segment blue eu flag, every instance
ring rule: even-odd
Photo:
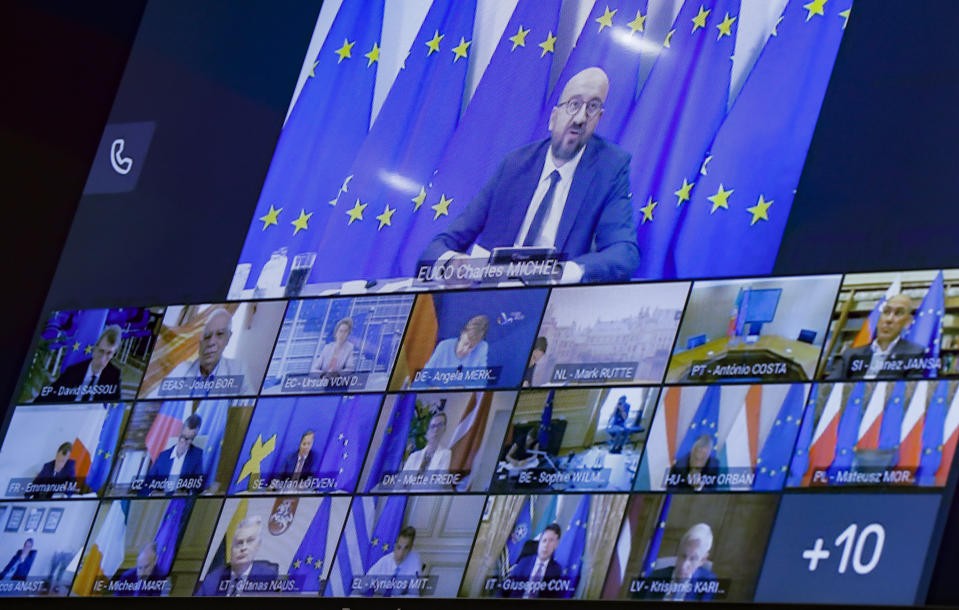
[[[555,550],[554,558],[562,567],[562,576],[568,588],[560,591],[560,597],[569,598],[574,595],[579,582],[586,542],[587,526],[589,519],[592,495],[584,494],[580,498],[575,511]]]
[[[319,592],[323,574],[332,499],[327,496],[322,499],[309,527],[292,559],[288,571],[288,575],[296,584],[298,592]]]
[[[945,308],[943,278],[943,272],[940,270],[931,284],[929,289],[922,301],[915,314],[913,322],[905,334],[906,339],[921,346],[925,349],[924,358],[934,359],[939,357],[942,331],[942,319]],[[937,376],[939,372],[936,367],[923,367],[923,375],[928,378]]]
[[[789,487],[800,487],[809,465],[809,451],[816,422],[814,420],[818,384],[812,384],[806,406],[802,414],[802,423],[797,437],[795,450],[793,451],[785,484]]]
[[[169,500],[165,511],[154,539],[156,546],[156,557],[155,570],[157,574],[164,576],[169,574],[174,559],[181,534],[194,502],[192,498]]]
[[[922,437],[922,447],[919,464],[915,476],[917,486],[931,486],[935,484],[936,475],[942,460],[944,444],[943,436],[946,410],[946,401],[949,382],[945,380],[939,380],[926,411],[923,423]]]
[[[721,390],[719,385],[710,385],[706,390],[674,457],[678,459],[689,454],[697,439],[704,434],[711,436],[713,440],[713,446],[717,445],[717,436],[720,396]]]
[[[380,443],[368,472],[364,492],[369,493],[379,484],[384,474],[393,474],[401,469],[404,455],[408,440],[410,425],[415,412],[416,394],[402,394],[396,399]]]
[[[649,578],[655,568],[664,535],[673,495],[665,495],[663,499],[663,503],[653,535],[651,538],[643,560],[641,575],[642,578]]]
[[[334,216],[339,219],[344,201],[342,189],[349,184],[349,169],[369,129],[385,0],[351,0],[342,4],[319,52],[313,60],[312,68],[279,138],[238,262],[252,264],[246,287],[253,288],[264,264],[278,248],[287,247],[290,257],[301,252],[315,251],[320,230]]]
[[[412,212],[412,219],[394,232],[381,234],[378,248],[389,253],[398,248],[399,254],[393,259],[390,276],[416,276],[415,266],[427,245],[472,199],[492,175],[506,154],[532,140],[537,130],[546,127],[540,118],[546,98],[554,53],[560,4],[559,0],[519,0],[476,89],[432,176],[404,201],[403,213]]]
[[[395,251],[418,212],[424,214],[431,210],[416,207],[413,199],[432,176],[460,117],[472,42],[475,1],[435,0],[432,4],[375,121],[348,171],[353,178],[342,194],[329,222],[317,229],[317,250],[328,263],[314,267],[312,278],[317,281],[335,281],[389,277]]]
[[[106,410],[106,416],[100,432],[96,448],[85,481],[86,485],[98,492],[106,481],[115,453],[125,412],[125,406],[121,403],[103,405]]]
[[[699,182],[699,173],[705,153],[726,113],[732,61],[739,11],[739,0],[711,0],[704,2],[686,2],[680,11],[647,80],[644,84],[619,139],[619,144],[632,153],[631,176],[634,209],[638,210],[637,233],[641,259],[636,276],[652,278],[676,276],[671,255],[676,230],[690,205],[692,189]]]
[[[689,208],[669,249],[675,254],[675,277],[727,276],[768,273],[772,270],[838,48],[851,0],[836,0],[817,10],[819,3],[791,0],[710,146],[690,201],[682,205]]]
[[[797,435],[804,424],[802,420],[803,414],[805,385],[801,384],[793,384],[789,389],[781,407],[761,449],[757,461],[753,490],[778,490],[782,488],[787,472]]]
[[[836,482],[835,478],[838,474],[848,472],[852,466],[854,456],[853,449],[858,440],[858,433],[861,423],[863,402],[865,391],[865,383],[861,381],[856,383],[847,400],[845,408],[840,418],[838,427],[834,458],[828,470],[828,475],[831,481]]]

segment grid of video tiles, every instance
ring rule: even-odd
[[[959,269],[906,272],[334,297],[52,312],[44,322],[0,450],[0,593],[7,595],[253,596],[268,595],[805,601],[913,603],[958,438]],[[818,586],[832,576],[842,588]],[[851,585],[840,577],[847,572],[859,575]]]

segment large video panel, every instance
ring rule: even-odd
[[[273,151],[266,150],[259,196],[236,202],[245,232],[231,277],[217,277],[225,295],[174,295],[140,307],[61,306],[44,313],[0,445],[0,596],[272,597],[359,598],[386,606],[431,598],[493,599],[608,600],[907,604],[923,600],[939,539],[935,531],[957,485],[953,466],[959,434],[959,270],[927,269],[846,274],[841,266],[785,277],[770,276],[850,12],[851,0],[703,1],[518,2],[345,0],[323,5]]]

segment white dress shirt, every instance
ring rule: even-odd
[[[533,219],[547,192],[551,181],[550,176],[554,170],[559,172],[560,178],[554,191],[552,205],[542,227],[539,238],[535,241],[535,246],[548,247],[554,246],[559,226],[568,196],[574,173],[585,149],[585,145],[576,155],[561,166],[557,166],[556,160],[552,153],[552,148],[547,146],[547,154],[537,187],[528,206],[526,215],[513,246],[522,246],[525,240]]]

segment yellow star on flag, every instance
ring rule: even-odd
[[[438,31],[439,30],[435,30],[434,37],[429,41],[425,43],[429,50],[427,54],[429,56],[435,52],[439,52],[440,43],[442,39],[446,35],[440,35]]]
[[[758,201],[756,205],[746,209],[747,212],[752,214],[752,218],[750,224],[750,226],[754,225],[759,219],[769,221],[767,210],[774,202],[773,200],[767,201],[764,200],[764,196],[760,194]]]
[[[658,204],[658,202],[653,201],[651,195],[647,201],[647,205],[639,210],[643,213],[642,224],[644,224],[648,221],[653,221],[653,211]]]
[[[460,42],[457,46],[452,49],[452,51],[454,54],[453,62],[457,61],[460,58],[467,58],[467,51],[472,41],[467,41],[461,36]]]
[[[385,226],[391,226],[391,219],[396,210],[397,209],[391,209],[387,203],[384,211],[379,215],[375,217],[379,222],[378,230],[380,230]]]
[[[707,200],[713,203],[710,213],[714,213],[717,209],[721,208],[728,209],[728,198],[734,191],[734,189],[724,190],[724,186],[720,182],[719,189],[716,194],[707,198]]]
[[[448,198],[442,193],[440,202],[430,207],[435,211],[434,220],[436,220],[441,216],[448,215],[449,211],[449,207],[453,200],[452,198]]]
[[[93,345],[89,345],[83,349],[84,353],[84,354],[88,355],[92,353],[93,347]]]
[[[320,61],[315,61],[312,66],[308,76],[310,78],[314,78],[315,76],[315,69],[318,65]]]
[[[675,33],[676,29],[671,29],[667,34],[665,38],[664,45],[663,43],[664,48],[670,48],[671,40],[671,39]]]
[[[851,8],[847,8],[847,9],[838,13],[840,17],[844,18],[844,22],[842,28],[844,31],[848,23],[848,20],[851,12]]]
[[[351,218],[348,222],[348,226],[352,224],[355,220],[363,220],[363,212],[368,205],[369,204],[362,204],[358,198],[353,207],[345,213]]]
[[[619,9],[610,10],[608,6],[606,6],[603,15],[595,19],[596,22],[599,23],[599,32],[603,31],[604,27],[612,27],[612,18]]]
[[[348,39],[344,39],[343,46],[334,52],[340,57],[337,62],[338,64],[345,59],[352,58],[351,51],[356,42],[349,42]]]
[[[73,347],[73,351],[79,351],[81,345],[78,341],[74,343]]]
[[[638,10],[635,19],[627,23],[627,26],[631,29],[630,33],[631,35],[637,32],[644,32],[644,28],[646,16],[642,15],[640,10]]]
[[[705,28],[707,18],[711,11],[711,9],[705,9],[703,5],[701,5],[698,14],[692,19],[693,25],[692,32],[694,32],[700,28]]]
[[[262,230],[265,230],[268,226],[273,225],[278,225],[278,215],[282,210],[284,208],[275,209],[271,203],[269,211],[265,215],[260,217],[259,220],[263,222]]]
[[[379,60],[380,53],[380,49],[377,42],[374,42],[372,49],[364,55],[368,60],[368,67]]]
[[[296,569],[298,569],[302,564],[302,562],[298,559],[296,559],[293,563],[293,567]]]
[[[419,193],[410,201],[414,203],[414,212],[418,210],[423,204],[426,198],[426,194],[425,187],[421,186]]]
[[[732,18],[727,12],[722,22],[716,26],[719,31],[719,34],[716,40],[720,40],[724,36],[731,36],[731,29],[734,22],[736,21],[737,17],[733,16]]]
[[[824,16],[824,7],[827,1],[828,0],[814,0],[802,6],[807,12],[806,23],[811,19],[813,15],[817,15]]]
[[[708,154],[702,163],[700,169],[700,175],[707,176],[708,166],[709,162],[712,160],[713,156]]]
[[[679,190],[674,192],[678,199],[677,203],[677,207],[681,205],[684,202],[690,200],[690,192],[693,187],[696,183],[689,183],[685,177],[683,183]]]
[[[259,475],[260,471],[260,465],[263,459],[273,452],[276,442],[276,433],[272,436],[264,443],[262,437],[260,433],[250,450],[250,457],[244,464],[237,480],[238,484],[251,475]]]
[[[525,47],[525,42],[526,36],[530,33],[530,29],[525,29],[520,24],[518,32],[514,35],[507,39],[514,44],[512,45],[511,52],[515,50],[518,46]]]
[[[305,210],[301,209],[301,212],[298,218],[290,222],[294,227],[293,235],[295,235],[301,230],[308,230],[308,221],[313,214],[313,212],[308,213],[310,214],[305,213]]]
[[[548,35],[546,40],[537,45],[543,49],[540,57],[544,57],[547,52],[551,53],[555,53],[555,44],[557,37],[553,35],[549,30]]]
[[[773,25],[771,33],[771,36],[778,36],[778,27],[780,23],[784,20],[784,15],[781,15],[777,20],[775,24]]]
[[[309,565],[313,563],[313,559],[312,555],[308,555],[306,558],[306,564]]]

